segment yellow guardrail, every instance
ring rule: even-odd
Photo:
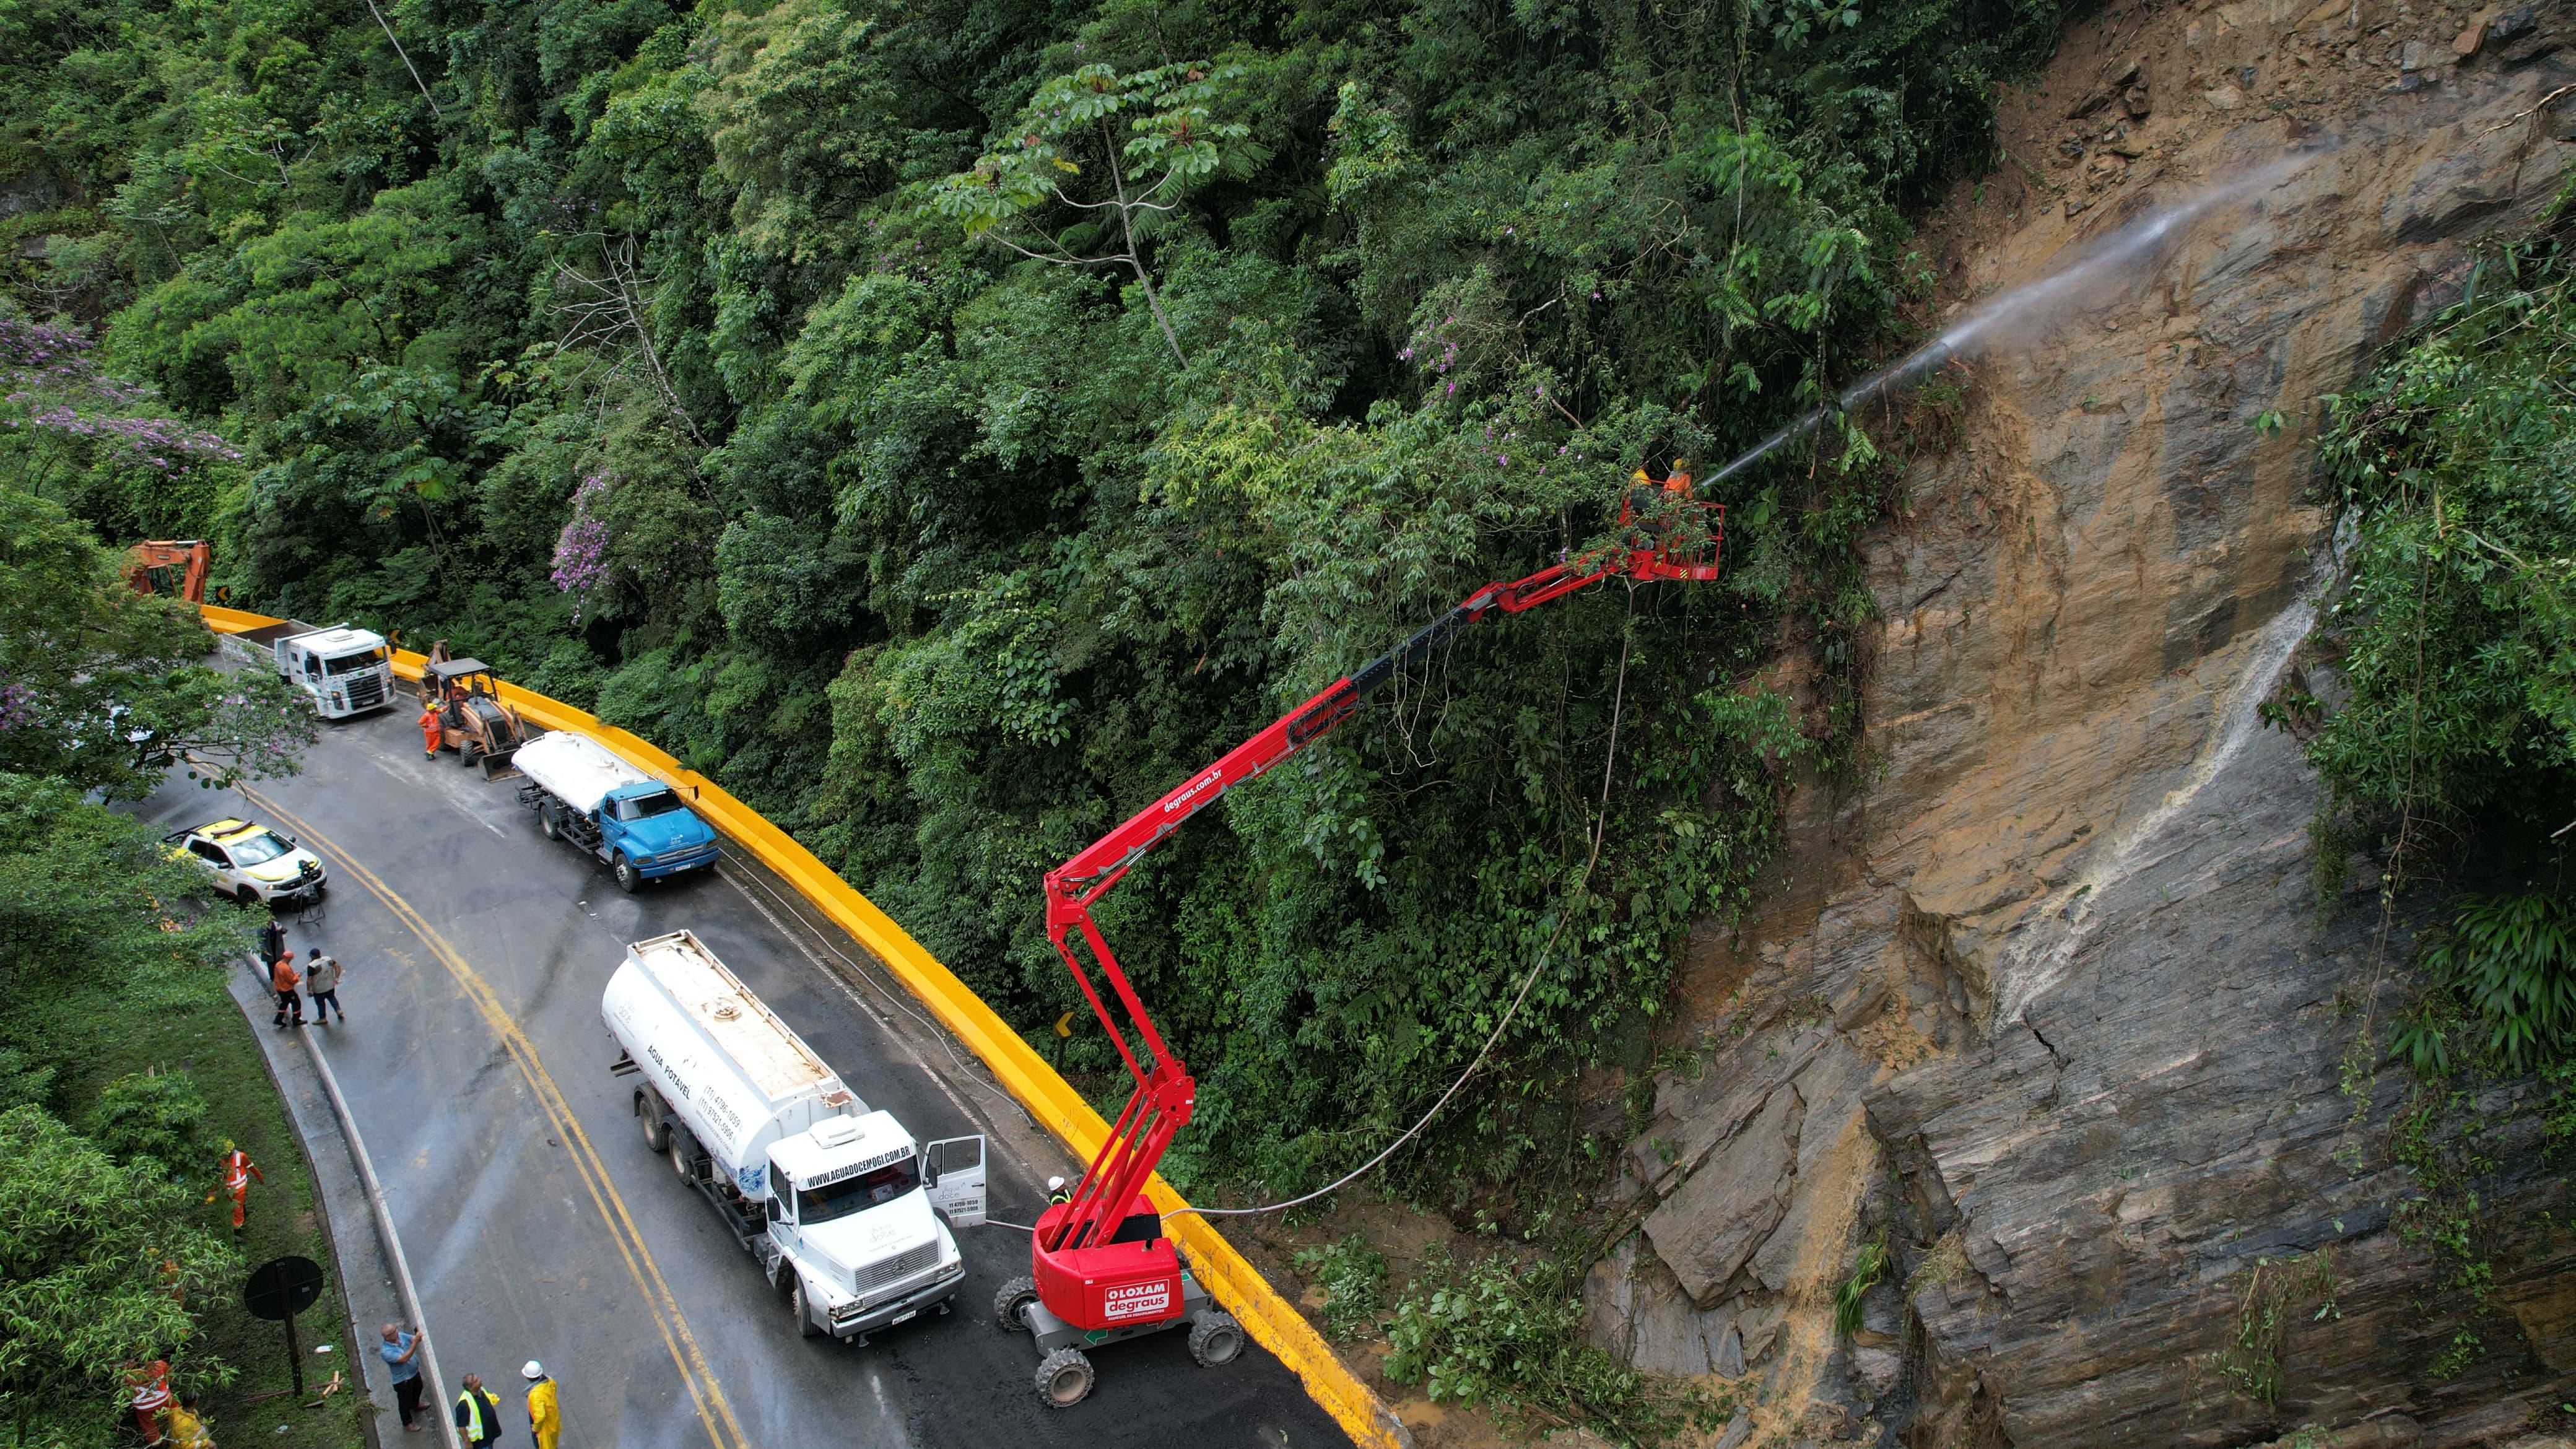
[[[880,909],[773,823],[652,743],[544,695],[502,681],[499,696],[531,724],[587,734],[645,771],[690,795],[692,808],[793,886],[832,921],[875,955],[946,1027],[980,1056],[1020,1103],[1082,1161],[1089,1162],[1108,1135],[1109,1125],[1054,1069],[970,989]],[[1357,1379],[1291,1304],[1205,1219],[1185,1214],[1166,1223],[1202,1282],[1255,1339],[1292,1368],[1311,1397],[1367,1449],[1411,1446],[1411,1435],[1376,1395]],[[236,633],[284,621],[207,604],[200,614],[216,632]],[[1177,1213],[1187,1202],[1157,1174],[1147,1192],[1166,1214]],[[419,679],[426,656],[398,648],[393,668],[406,679]]]

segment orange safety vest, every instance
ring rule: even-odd
[[[439,713],[435,706],[426,706],[417,723],[422,732],[425,745],[433,743],[438,739],[441,725]]]
[[[245,1195],[251,1174],[258,1174],[264,1184],[264,1176],[241,1150],[235,1150],[225,1159],[225,1190],[237,1196]]]
[[[166,1407],[172,1402],[167,1382],[169,1367],[165,1360],[157,1360],[149,1366],[135,1366],[128,1369],[127,1380],[132,1396],[132,1407],[139,1412],[152,1412]]]
[[[272,966],[272,985],[275,990],[281,992],[291,991],[301,984],[303,978],[293,965],[291,956],[282,956]]]

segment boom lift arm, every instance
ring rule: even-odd
[[[1622,506],[1620,541],[1600,554],[1564,561],[1513,582],[1487,584],[1386,654],[1328,686],[1045,876],[1047,931],[1137,1084],[1130,1100],[1066,1205],[1033,1244],[1039,1256],[1108,1242],[1194,1106],[1194,1081],[1162,1037],[1094,922],[1091,910],[1143,854],[1233,787],[1256,778],[1341,724],[1366,700],[1453,635],[1494,613],[1521,613],[1611,577],[1704,581],[1717,577],[1724,509],[1691,500],[1689,474],[1676,471],[1657,488],[1640,478]],[[1136,1029],[1145,1058],[1127,1040],[1072,942],[1077,934]]]

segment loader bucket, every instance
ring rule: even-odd
[[[516,772],[512,762],[516,752],[516,746],[506,750],[481,756],[480,762],[485,780],[492,780]]]

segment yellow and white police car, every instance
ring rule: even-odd
[[[164,837],[175,846],[172,853],[194,857],[213,874],[220,892],[248,905],[264,902],[279,907],[317,902],[324,894],[328,883],[320,858],[290,838],[267,827],[229,817]]]

